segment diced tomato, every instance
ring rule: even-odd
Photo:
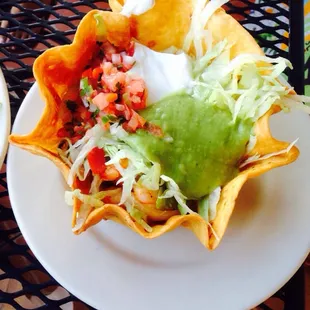
[[[132,108],[135,110],[140,110],[145,108],[146,106],[146,89],[145,82],[141,79],[133,79],[131,80],[130,80],[126,87],[126,92],[128,95],[128,99],[131,103]]]
[[[95,59],[92,61],[91,66],[92,68],[96,68],[96,67],[100,66],[100,65],[102,61],[101,57],[99,55],[99,53],[98,53]]]
[[[130,81],[126,88],[126,91],[130,94],[136,95],[141,94],[143,94],[144,91],[146,87],[145,88],[145,83],[142,79],[138,78],[135,78]]]
[[[97,96],[92,99],[93,104],[94,104],[101,110],[103,110],[109,106],[109,104],[116,101],[118,97],[118,95],[114,93],[99,93]]]
[[[127,48],[127,52],[128,56],[131,56],[131,58],[134,54],[135,49],[135,45],[134,41],[131,41],[128,50]]]
[[[135,62],[135,61],[134,57],[128,56],[129,55],[124,55],[122,58],[122,71],[125,72],[126,72],[132,68]]]
[[[146,108],[146,105],[145,100],[142,100],[138,103],[133,103],[132,105],[134,110],[141,110]]]
[[[87,121],[91,118],[92,114],[91,112],[87,110],[84,106],[80,106],[78,110],[78,112],[80,116],[83,119],[81,120]]]
[[[129,120],[128,124],[128,128],[133,132],[135,132],[139,125],[137,118],[133,117]]]
[[[128,121],[127,121],[123,123],[122,126],[124,130],[131,133],[134,132],[131,128],[130,126],[129,128]]]
[[[92,174],[89,173],[84,181],[79,180],[79,179],[77,176],[75,180],[74,188],[80,189],[82,194],[89,194],[89,192],[91,185],[93,177]]]
[[[123,104],[115,104],[115,106],[116,110],[121,112],[125,111],[125,108]]]
[[[141,128],[143,128],[144,124],[145,126],[146,120],[142,117],[137,113],[138,112],[132,111],[132,115],[131,120],[133,120],[138,123],[138,127]]]
[[[96,67],[96,68],[92,70],[92,77],[95,81],[99,81],[98,80],[100,76],[103,72],[103,69],[100,67]]]
[[[109,115],[113,115],[116,116],[117,112],[116,108],[114,104],[111,103],[103,110],[105,114]]]
[[[86,78],[92,78],[92,69],[90,68],[86,69],[82,74],[82,78],[88,77]]]
[[[132,115],[131,119],[127,122],[123,124],[123,128],[127,131],[131,132],[135,132],[137,129],[142,128],[143,128],[146,122],[147,121],[136,112],[133,109],[132,111]]]
[[[135,110],[141,110],[145,108],[146,106],[146,102],[145,98],[146,99],[144,95],[141,96],[143,97],[136,96],[138,95],[134,95],[130,97],[131,103],[132,108]]]
[[[63,102],[72,101],[78,103],[81,101],[79,92],[77,92],[75,87],[70,87],[66,92],[64,95]]]
[[[112,59],[112,54],[116,54],[117,52],[116,48],[108,41],[106,41],[102,44],[101,48],[102,47],[104,53],[106,58],[107,58],[108,61],[111,61]]]
[[[106,62],[103,62],[101,66],[103,70],[103,72],[106,76],[107,75],[111,74],[112,69],[115,68],[116,70],[115,74],[117,71],[117,70],[113,65],[111,62],[104,61]]]
[[[116,74],[106,75],[104,74],[102,77],[102,85],[106,85],[109,90],[113,92],[117,92],[125,85],[126,75],[125,73],[121,72],[117,72]]]
[[[115,65],[121,65],[122,62],[122,58],[120,54],[112,54],[112,63]]]
[[[74,132],[80,135],[83,135],[85,131],[83,126],[74,126],[73,131],[74,129]]]
[[[60,128],[57,133],[57,137],[62,138],[69,137],[69,134],[67,130],[63,127],[64,128]]]
[[[124,112],[124,116],[126,120],[130,120],[130,119],[132,115],[132,109],[131,109],[125,104],[124,103],[124,108],[125,108]]]
[[[91,171],[92,169],[93,174],[98,174],[102,179],[103,177],[107,166],[105,164],[105,155],[104,150],[97,147],[95,147],[88,153],[87,158],[87,159],[89,163]]]

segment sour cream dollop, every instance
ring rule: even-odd
[[[125,2],[121,12],[119,13],[121,14],[128,17],[132,15],[140,15],[151,9],[155,4],[155,0],[125,0]]]
[[[172,93],[188,88],[192,79],[190,58],[184,52],[177,54],[171,54],[153,51],[152,49],[138,43],[135,43],[135,51],[133,56],[135,60],[135,65],[127,72],[130,74],[140,76],[145,81],[148,92],[147,104],[151,104]]]

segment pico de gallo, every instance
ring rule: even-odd
[[[124,129],[129,132],[135,132],[136,130],[145,126],[146,122],[136,111],[146,108],[146,100],[147,92],[145,84],[142,78],[126,74],[134,64],[134,42],[132,42],[127,50],[120,51],[107,41],[101,44],[99,49],[91,63],[83,72],[80,81],[80,97],[75,101],[68,100],[66,103],[67,107],[72,113],[72,121],[68,123],[58,131],[58,137],[62,138],[67,137],[74,143],[83,137],[87,129],[91,128],[97,123],[101,125],[104,130],[108,129],[111,123],[116,121],[121,122]]]
[[[109,42],[104,42],[97,42],[98,49],[90,63],[85,69],[81,76],[80,83],[80,92],[76,99],[66,101],[67,109],[72,113],[72,118],[70,122],[65,123],[64,127],[58,130],[57,137],[69,139],[72,145],[84,137],[87,131],[97,124],[101,126],[102,130],[109,130],[111,124],[116,122],[121,124],[122,128],[126,131],[132,133],[139,129],[144,128],[148,131],[156,135],[161,135],[161,130],[157,126],[146,123],[145,119],[136,112],[146,107],[147,88],[142,78],[126,73],[131,69],[135,62],[133,55],[135,46],[133,40],[130,44],[127,50],[120,50]],[[103,148],[94,147],[87,155],[87,159],[92,173],[99,176],[101,180],[113,181],[120,178],[120,174],[114,165],[105,165],[106,159],[106,155]],[[63,140],[59,146],[62,150],[68,146]],[[121,165],[126,169],[126,160],[121,160]]]

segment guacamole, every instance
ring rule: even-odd
[[[157,137],[142,129],[126,137],[126,142],[134,149],[151,161],[159,163],[162,169],[161,173],[170,177],[178,184],[183,194],[190,199],[198,199],[211,193],[216,187],[224,185],[236,176],[238,172],[239,160],[244,154],[253,124],[251,121],[238,119],[233,123],[231,113],[227,107],[219,107],[206,102],[198,101],[187,94],[179,93],[167,97],[147,108],[140,113],[147,121],[160,127],[164,133],[164,137]]]

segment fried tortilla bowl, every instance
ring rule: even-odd
[[[57,147],[61,139],[57,137],[57,132],[69,120],[70,116],[65,106],[65,101],[74,98],[79,92],[79,79],[84,69],[91,57],[96,47],[96,23],[94,15],[98,13],[102,15],[107,30],[106,39],[116,46],[125,48],[133,37],[143,44],[157,50],[164,50],[172,45],[181,48],[186,34],[190,26],[190,17],[193,10],[192,1],[158,0],[152,9],[141,15],[128,18],[118,13],[121,9],[122,1],[111,0],[110,4],[114,12],[106,12],[94,10],[90,12],[84,17],[79,26],[72,44],[53,48],[46,51],[34,63],[34,74],[40,89],[41,95],[46,104],[42,117],[33,131],[26,135],[11,135],[9,139],[12,144],[53,161],[60,170],[66,180],[70,169],[62,160],[58,154]],[[287,165],[298,158],[299,150],[293,146],[288,152],[253,163],[244,167],[237,176],[222,188],[221,195],[217,208],[217,214],[214,220],[208,225],[202,217],[197,214],[179,215],[178,211],[158,211],[155,206],[145,205],[135,206],[147,215],[146,221],[152,226],[152,232],[148,232],[128,214],[125,208],[116,204],[106,204],[99,208],[92,208],[85,222],[75,233],[79,234],[102,220],[112,220],[121,223],[146,238],[155,238],[181,225],[193,231],[202,244],[211,250],[216,248],[223,236],[234,208],[237,197],[244,183],[250,178],[256,177],[276,167]],[[232,58],[241,53],[264,54],[253,38],[243,27],[223,10],[219,9],[213,15],[206,26],[213,36],[213,44],[225,39],[234,44],[232,50]],[[279,108],[272,108],[255,123],[255,131],[257,139],[256,145],[248,156],[256,154],[264,155],[280,151],[288,147],[289,143],[279,141],[273,138],[269,129],[269,117],[274,113],[278,112]],[[72,226],[76,225],[76,218],[81,202],[75,198],[74,204]],[[72,190],[78,188],[78,183],[74,182]],[[116,190],[114,199],[116,203],[118,194]]]

